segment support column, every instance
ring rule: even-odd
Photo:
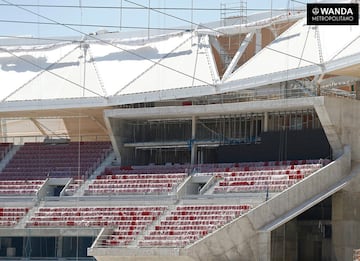
[[[271,259],[271,232],[259,232],[257,236],[257,240],[258,240],[257,245],[258,253],[257,252],[258,259],[256,260],[263,261],[270,261]]]
[[[0,134],[2,138],[1,137],[1,142],[5,142],[4,139],[5,136],[3,132],[3,121],[5,120],[1,119],[0,120]]]
[[[324,131],[331,146],[333,153],[333,158],[337,158],[343,153],[343,149],[342,144],[335,127],[329,116],[328,111],[324,105],[315,105],[314,107],[316,112],[323,127]]]
[[[262,47],[262,38],[261,29],[257,29],[259,30],[256,30],[256,40],[255,53],[259,53],[257,52],[261,51]]]
[[[268,132],[269,117],[268,112],[264,112],[264,121],[263,130],[264,132]]]
[[[332,196],[332,239],[333,249],[336,256],[336,260],[352,260],[353,250],[360,248],[360,220],[359,215],[360,211],[360,207],[359,203],[360,199],[360,177],[358,173],[357,176],[343,189]]]
[[[59,258],[61,258],[63,254],[62,252],[63,246],[63,237],[61,236],[60,235],[57,239],[57,251],[56,256]]]
[[[354,83],[355,87],[355,90],[356,100],[360,100],[360,81],[356,81],[355,85]]]
[[[297,231],[298,227],[297,219],[293,219],[270,232],[267,232],[270,234],[268,240],[268,245],[264,245],[264,251],[259,253],[264,253],[263,256],[266,254],[265,250],[269,251],[268,253],[269,259],[262,258],[258,260],[277,260],[281,261],[292,260],[296,260],[292,257],[296,257],[297,255],[298,244],[297,246],[298,239],[298,235]]]
[[[0,121],[0,132],[1,138],[2,136],[1,142],[7,142],[7,121],[2,119]]]
[[[197,163],[197,146],[195,142],[196,138],[196,130],[197,120],[196,116],[192,116],[192,128],[191,145],[191,165],[192,165]]]

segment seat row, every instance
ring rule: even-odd
[[[36,195],[40,188],[44,185],[46,180],[45,179],[43,180],[0,180],[0,196],[15,196],[19,195],[24,196],[32,196]]]
[[[11,227],[17,225],[20,220],[28,213],[29,209],[30,208],[22,207],[1,207],[0,210],[0,227]]]
[[[106,189],[100,188],[93,188],[86,190],[85,191],[85,195],[130,195],[128,194],[133,195],[139,194],[140,195],[152,194],[156,195],[161,194],[167,194],[172,193],[173,189],[168,187],[162,188],[150,187],[146,187],[148,188],[110,188]]]
[[[95,183],[100,183],[103,181],[105,182],[110,179],[111,180],[120,180],[121,182],[125,182],[128,180],[132,181],[135,180],[161,180],[165,179],[166,180],[170,179],[171,180],[176,179],[174,180],[180,179],[180,180],[187,176],[185,173],[171,173],[163,172],[161,173],[157,173],[139,174],[141,173],[133,174],[110,174],[112,175],[105,174],[97,176]]]
[[[89,184],[88,188],[85,191],[85,195],[105,195],[128,194],[167,194],[172,192],[187,176],[186,174],[182,173],[166,173],[156,174],[153,173],[149,174],[129,174],[125,175],[121,174],[116,175],[112,174],[112,175],[103,174],[99,176]]]
[[[152,223],[155,219],[165,211],[166,207],[158,206],[160,207],[111,207],[107,208],[97,207],[50,207],[52,208],[45,207],[39,208],[33,215],[26,225],[28,227],[64,227],[68,226],[83,227],[96,227],[117,226],[129,224],[128,222],[133,225],[142,227],[146,224]]]
[[[124,213],[131,212],[128,214],[132,215],[138,213],[146,213],[152,211],[163,211],[165,207],[161,206],[120,206],[118,207],[43,207],[39,209],[39,212],[53,212],[57,213],[62,212],[71,213],[71,212],[92,213],[98,213],[96,212],[105,213]]]

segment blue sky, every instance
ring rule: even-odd
[[[192,21],[196,24],[219,20],[220,18],[220,10],[195,10],[191,13],[191,7],[198,8],[219,9],[222,2],[230,6],[235,6],[231,3],[241,2],[236,0],[128,0],[15,0],[0,0],[0,36],[25,35],[31,35],[35,37],[63,36],[72,35],[80,35],[79,31],[86,33],[94,32],[101,29],[105,26],[114,26],[106,28],[108,31],[131,30],[135,30],[127,27],[148,27],[167,28],[189,24],[187,21]],[[273,9],[292,8],[302,5],[293,1],[283,0],[248,0],[247,5],[248,13]],[[42,23],[57,23],[72,24],[68,26],[77,30],[72,30],[65,26],[36,24],[37,22]],[[142,8],[140,6],[148,6],[150,1],[151,8],[164,8],[158,11],[166,13],[167,15]],[[59,6],[57,7],[44,7],[47,5]],[[97,25],[94,27],[84,26],[86,25]],[[86,8],[88,7],[103,7],[101,8]],[[33,13],[39,14],[44,17],[37,16]],[[21,5],[20,8],[12,5]],[[176,10],[171,10],[171,8],[179,8]],[[22,5],[35,5],[33,6],[21,6]],[[178,10],[183,7],[186,10]],[[82,28],[75,25],[83,25]],[[62,6],[73,6],[71,7],[60,7]],[[120,7],[124,9],[110,7]],[[177,17],[181,19],[173,18]]]

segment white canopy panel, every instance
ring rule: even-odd
[[[71,47],[70,52],[66,53],[64,57],[52,64],[52,61],[49,66],[46,66],[47,70],[39,70],[35,76],[20,86],[13,86],[15,90],[12,95],[6,98],[7,101],[22,100],[34,100],[63,98],[84,97],[104,96],[104,92],[101,87],[95,70],[91,63],[86,63],[86,68],[84,68],[84,63],[82,58],[83,52],[79,47],[79,45],[71,44],[65,48]],[[54,51],[54,50],[41,53],[46,57],[51,57]],[[23,74],[19,73],[17,77],[21,78]],[[55,50],[58,52],[63,53],[64,50]],[[39,65],[43,68],[44,68],[44,65]],[[83,83],[85,78],[85,85]]]
[[[354,55],[360,53],[359,44],[360,30],[360,26],[310,26],[306,25],[306,18],[300,20],[258,53],[251,59],[237,70],[225,81],[225,83],[246,81],[247,83],[251,82],[251,78],[258,78],[263,76],[269,79],[275,78],[271,75],[277,75],[277,79],[281,73],[284,80],[288,80],[287,74],[296,75],[296,71],[301,72],[303,75],[298,76],[305,76],[308,67],[309,75],[321,71],[326,63],[333,62],[338,59]]]
[[[196,36],[188,31],[155,39],[122,43],[114,41],[94,40],[94,39],[83,42],[66,43],[43,46],[29,46],[14,48],[1,48],[0,57],[0,84],[7,87],[0,90],[0,100],[6,101],[39,100],[90,97],[103,97],[134,94],[204,85],[213,85],[214,73],[211,66],[208,49],[210,48],[206,36]]]

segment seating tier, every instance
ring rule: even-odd
[[[322,167],[322,164],[306,164],[302,165],[290,165],[285,168],[276,166],[259,168],[243,170],[236,170],[229,172],[221,172],[213,174],[220,180],[214,188],[214,193],[244,192],[262,192],[266,191],[271,192],[280,192],[286,189]]]
[[[189,206],[183,205],[185,206],[179,206],[168,215],[166,215],[154,229],[150,231],[148,235],[145,235],[143,239],[138,242],[139,246],[144,247],[183,247],[198,240],[248,211],[252,207],[249,205],[195,205]]]
[[[133,241],[137,235],[158,218],[167,208],[163,206],[139,206],[133,207],[128,206],[124,207],[42,207],[38,209],[26,224],[26,227],[53,227],[51,228],[67,227],[84,228],[89,227],[91,228],[116,227],[113,234],[107,237],[103,240],[102,244],[114,246],[115,245],[126,245]]]
[[[129,174],[105,174],[101,175],[95,180],[93,180],[91,184],[89,184],[88,188],[85,192],[86,195],[105,195],[128,194],[169,194],[188,176],[184,173],[165,173],[157,174],[159,173],[145,174]]]
[[[61,178],[62,177],[86,177],[99,165],[104,158],[111,150],[111,146],[110,142],[72,142],[65,144],[29,143],[26,143],[20,148],[0,174],[0,179],[5,180],[30,180],[45,179],[49,177]]]

